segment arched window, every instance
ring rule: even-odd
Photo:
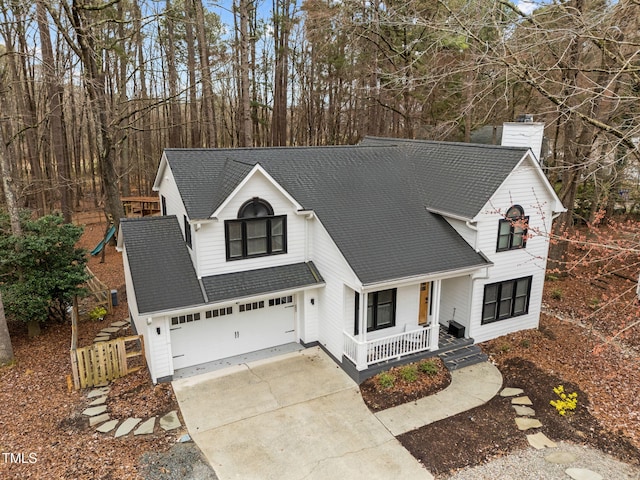
[[[518,205],[513,205],[507,212],[504,218],[499,221],[499,226],[497,246],[496,251],[503,251],[522,248],[526,247],[527,228],[529,217],[525,216],[523,208]]]
[[[269,203],[257,197],[255,197],[250,200],[244,203],[239,210],[238,218],[253,218],[262,217],[273,216],[273,209]]]
[[[255,196],[240,207],[237,220],[229,220],[225,221],[226,255],[227,260],[232,260],[252,257],[286,253],[286,215],[274,216],[274,210],[268,202]]]

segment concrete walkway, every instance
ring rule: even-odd
[[[483,362],[451,372],[451,383],[445,390],[424,398],[379,412],[375,414],[379,421],[395,436],[463,412],[484,404],[499,392],[503,383],[502,375],[494,365],[488,362]]]
[[[502,386],[502,377],[495,367],[487,363],[476,365],[452,372],[452,384],[440,393],[413,403],[372,414],[363,402],[358,386],[319,347],[172,382],[188,431],[221,480],[234,479],[286,480],[340,478],[366,478],[370,480],[396,478],[433,480],[433,476],[399,443],[395,436],[410,430],[480,405],[494,396]]]

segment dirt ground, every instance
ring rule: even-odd
[[[168,451],[187,430],[183,429],[167,433],[156,424],[154,434],[146,436],[129,436],[116,439],[111,435],[98,433],[89,425],[88,418],[80,414],[89,404],[85,391],[69,391],[68,378],[71,374],[69,350],[71,338],[71,323],[55,323],[45,326],[40,337],[29,339],[23,324],[10,322],[9,326],[16,360],[14,364],[0,369],[0,403],[6,407],[0,410],[0,450],[14,456],[0,459],[0,478],[13,479],[130,479],[141,478],[139,471],[151,472],[152,465],[143,463],[142,456]],[[113,382],[107,401],[108,411],[112,418],[134,417],[145,418],[179,409],[170,384],[152,385],[147,370],[143,370]],[[79,324],[78,346],[90,345],[99,330],[128,316],[121,255],[112,244],[106,248],[105,263],[100,263],[101,257],[89,257],[89,266],[97,277],[110,288],[118,291],[119,305],[102,321],[83,320]],[[90,251],[104,235],[104,225],[97,224],[88,226],[79,244]],[[80,309],[91,310],[92,300],[83,300]],[[165,472],[168,476],[171,470],[165,466]]]

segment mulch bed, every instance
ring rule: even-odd
[[[433,362],[437,367],[437,373],[431,375],[420,372],[418,378],[412,382],[403,381],[401,371],[403,367],[394,367],[387,372],[396,378],[393,387],[386,388],[380,384],[377,377],[370,378],[360,385],[360,390],[365,403],[371,411],[376,412],[395,406],[413,401],[426,396],[431,395],[445,388],[450,384],[451,376],[449,372],[439,358],[435,357],[428,360]],[[418,363],[408,365],[418,365]]]
[[[511,405],[511,399],[498,396],[482,406],[402,435],[397,439],[433,474],[445,474],[472,465],[480,464],[522,448],[528,447],[526,433],[518,430],[515,423],[515,412]],[[510,358],[499,365],[506,386],[522,388],[532,401],[537,418],[544,426],[529,433],[540,431],[554,441],[565,440],[589,445],[629,463],[638,463],[640,452],[626,439],[618,434],[606,430],[589,412],[589,400],[586,394],[575,385],[563,381],[556,376],[545,372],[533,364],[520,358]],[[578,406],[575,413],[561,417],[548,402],[556,397],[552,389],[560,384],[564,385],[566,391],[578,393]]]

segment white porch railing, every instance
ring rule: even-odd
[[[437,349],[437,344],[439,324],[435,323],[431,326],[363,342],[344,331],[344,343],[343,354],[355,364],[358,370],[364,370],[370,365],[393,359],[398,359],[404,356],[424,351]]]

